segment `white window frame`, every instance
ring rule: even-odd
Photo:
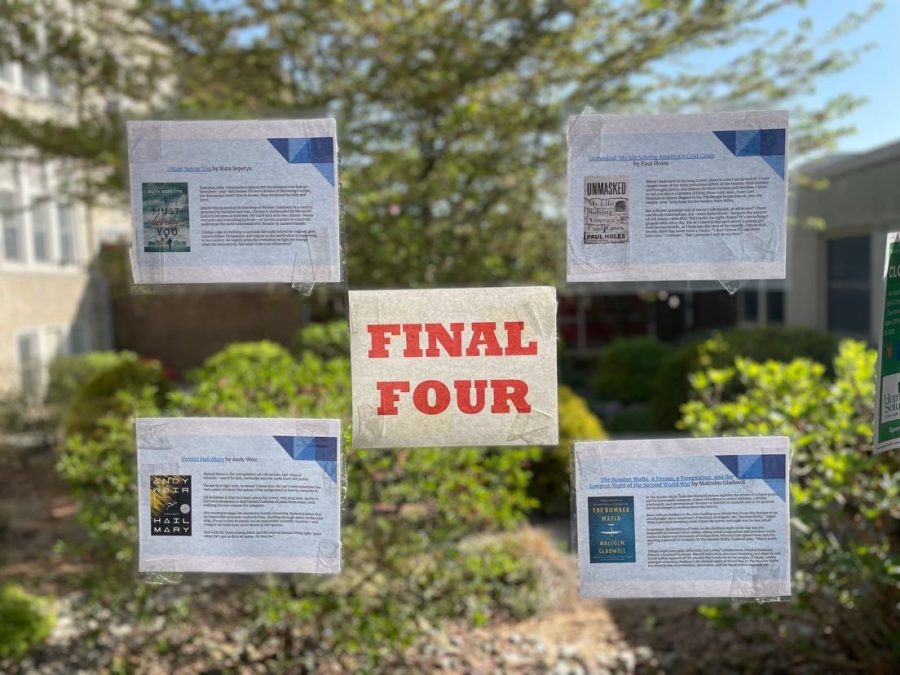
[[[45,394],[49,381],[49,367],[55,358],[67,355],[71,352],[70,347],[70,327],[64,324],[46,324],[48,325],[24,327],[16,330],[16,366],[20,389],[25,396],[32,400],[41,400]],[[28,366],[21,361],[20,340],[27,337],[36,348],[32,365]],[[27,391],[25,379],[25,374],[28,367],[35,368],[35,391]],[[57,352],[52,354],[51,342],[53,333],[59,334],[59,340]]]

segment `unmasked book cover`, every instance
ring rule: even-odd
[[[188,193],[188,183],[182,182],[170,183],[142,183],[142,192],[144,252],[190,252],[190,231]]]
[[[590,563],[631,563],[636,562],[634,512],[634,496],[612,496],[610,497],[588,497]]]

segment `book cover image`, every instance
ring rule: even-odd
[[[190,252],[190,231],[188,197],[188,184],[180,181],[170,183],[142,183],[142,200],[144,243],[144,252]]]
[[[590,563],[631,563],[636,562],[634,518],[634,496],[615,496],[613,497],[588,497],[588,523],[589,531]]]
[[[191,536],[192,529],[191,500],[191,475],[150,475],[150,502],[151,536]]]

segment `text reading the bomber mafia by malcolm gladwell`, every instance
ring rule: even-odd
[[[368,291],[350,292],[354,435],[355,444],[366,447],[552,444],[557,440],[555,290],[543,287],[493,289],[446,289],[406,291]]]

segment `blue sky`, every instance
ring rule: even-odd
[[[864,54],[856,65],[846,71],[820,80],[815,95],[809,101],[813,104],[843,92],[866,97],[868,102],[846,119],[857,128],[857,132],[840,140],[838,152],[854,152],[868,150],[900,139],[900,0],[887,0],[885,7],[859,29],[842,39],[841,46],[850,46],[872,42],[877,44],[872,50]],[[768,20],[770,26],[792,26],[800,16],[812,16],[817,32],[835,24],[851,9],[863,9],[866,5],[864,1],[812,0],[805,10],[788,10],[779,12]]]

